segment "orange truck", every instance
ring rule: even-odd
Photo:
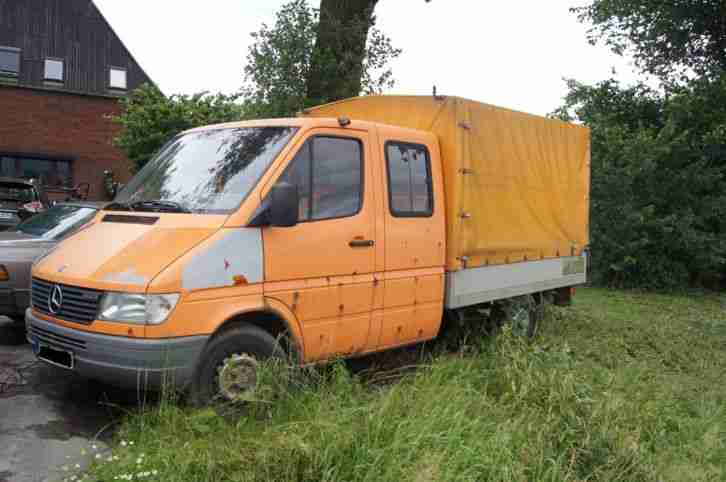
[[[198,400],[234,399],[254,389],[259,361],[286,352],[303,364],[367,354],[436,338],[445,314],[506,304],[513,299],[539,300],[545,292],[565,292],[586,281],[589,210],[590,137],[587,128],[453,97],[367,96],[316,107],[295,118],[249,121],[202,127],[179,134],[160,150],[93,222],[38,260],[32,270],[32,305],[25,314],[28,338],[38,359],[90,377],[125,386],[157,388],[165,379],[190,390]]]

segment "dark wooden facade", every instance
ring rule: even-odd
[[[91,0],[0,0],[0,47],[20,48],[20,71],[15,81],[18,86],[34,87],[88,94],[117,96],[124,94],[123,90],[109,88],[109,68],[114,67],[125,69],[127,74],[127,92],[150,80]],[[64,79],[61,84],[45,82],[45,59],[62,59],[64,63]],[[9,79],[2,79],[2,83],[8,83]]]
[[[130,163],[122,151],[112,143],[122,127],[112,121],[111,117],[120,113],[119,98],[150,80],[91,0],[0,0],[0,176],[34,179],[48,187],[71,187],[86,183],[90,186],[90,200],[109,199],[105,176],[111,173],[116,181],[127,182],[131,175]],[[112,88],[110,68],[125,70],[125,88]],[[60,79],[53,79],[52,69],[46,70],[46,59],[51,65],[63,62],[63,74]]]

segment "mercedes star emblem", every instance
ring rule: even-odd
[[[49,310],[52,314],[56,314],[60,311],[63,301],[63,295],[61,287],[58,285],[54,285],[48,298],[48,306]]]

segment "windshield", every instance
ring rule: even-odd
[[[0,200],[21,202],[25,203],[35,201],[34,189],[30,186],[26,186],[15,184],[0,184]]]
[[[97,212],[94,208],[66,205],[57,205],[28,219],[17,226],[17,230],[23,233],[41,237],[50,240],[56,240],[64,237],[79,228],[92,219]]]
[[[178,136],[166,145],[130,182],[118,195],[109,209],[205,213],[210,214],[228,214],[236,210],[296,131],[295,127],[256,127],[252,128],[225,128],[192,132]]]

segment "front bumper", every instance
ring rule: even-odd
[[[0,315],[13,317],[24,314],[30,303],[30,289],[0,289]]]
[[[163,339],[142,339],[105,335],[67,328],[38,318],[29,307],[26,312],[26,324],[28,340],[33,344],[40,342],[51,347],[72,352],[74,357],[73,371],[84,377],[98,380],[124,388],[157,390],[165,384],[182,389],[191,381],[195,367],[209,337],[203,336]]]

